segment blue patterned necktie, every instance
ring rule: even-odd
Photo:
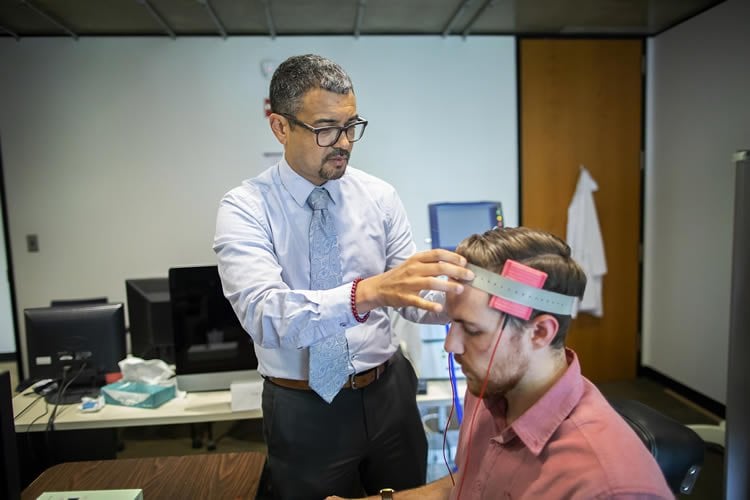
[[[311,281],[311,289],[325,290],[339,286],[343,282],[337,237],[333,221],[327,209],[330,198],[328,191],[320,187],[314,189],[308,198],[307,203],[313,210],[309,233]],[[346,382],[353,369],[350,365],[347,340],[344,329],[343,327],[317,344],[310,346],[309,353],[309,386],[327,402],[330,403]]]

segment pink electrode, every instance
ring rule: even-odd
[[[547,273],[538,270],[509,259],[505,261],[501,275],[506,278],[536,288],[542,288],[547,278]],[[490,296],[489,306],[516,317],[526,320],[530,318],[533,308],[513,302],[507,299],[492,295]]]

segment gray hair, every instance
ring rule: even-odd
[[[290,57],[278,66],[274,73],[271,81],[269,94],[271,109],[273,113],[295,115],[301,108],[303,95],[311,89],[318,88],[344,95],[354,91],[350,77],[339,65],[328,59],[317,55],[309,54]]]

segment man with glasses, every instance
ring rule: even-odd
[[[410,364],[398,350],[388,315],[388,307],[397,307],[408,320],[445,323],[442,302],[430,300],[424,291],[462,293],[461,281],[473,277],[460,255],[442,250],[417,253],[403,205],[392,185],[348,165],[353,143],[361,139],[368,123],[358,112],[351,79],[339,65],[317,55],[305,55],[289,58],[276,69],[270,85],[271,114],[268,120],[273,134],[285,149],[282,161],[226,194],[220,204],[214,245],[225,294],[253,340],[264,381],[262,404],[272,494],[278,498],[322,498],[328,495],[355,496],[375,493],[386,486],[402,489],[424,484],[426,468],[426,440],[416,402],[416,376]]]

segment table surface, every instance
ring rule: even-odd
[[[265,455],[257,452],[219,453],[181,456],[141,458],[63,463],[47,469],[22,492],[22,499],[35,500],[42,492],[55,491],[101,490],[110,489],[142,489],[144,499],[164,498],[169,499],[181,499],[194,498],[217,499],[255,498],[265,462]]]
[[[183,397],[177,397],[154,409],[135,408],[108,404],[96,413],[85,413],[78,410],[77,405],[61,405],[57,410],[55,421],[55,430],[75,430],[192,423],[262,418],[262,410],[231,411],[231,392],[227,390],[219,391],[186,393]],[[14,397],[13,402],[16,432],[31,432],[44,431],[53,408],[33,392],[31,396],[20,394]],[[417,401],[420,406],[451,403],[451,386],[449,380],[428,381],[427,394],[417,396]],[[463,400],[465,382],[460,380],[458,384],[459,399]]]
[[[152,409],[128,407],[109,404],[105,405],[99,412],[85,413],[78,410],[78,405],[62,405],[58,407],[55,419],[55,430],[73,430],[192,423],[261,418],[262,414],[260,409],[233,412],[231,408],[231,394],[229,390],[219,391],[187,393],[182,397],[176,397],[157,408]],[[45,430],[49,416],[54,408],[35,394],[31,396],[17,395],[13,400],[16,432],[39,431]]]

